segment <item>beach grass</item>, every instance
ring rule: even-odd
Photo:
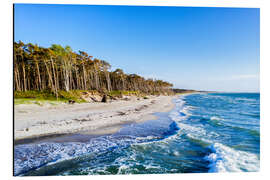
[[[85,100],[81,98],[81,90],[72,90],[68,92],[66,91],[59,91],[58,94],[58,98],[53,92],[49,91],[15,91],[14,94],[14,103],[15,105],[22,104],[36,104],[41,105],[46,103],[54,105],[61,103],[66,103],[70,100],[73,100],[77,102],[78,103],[82,103],[86,102]]]
[[[65,103],[68,101],[64,100],[51,100],[39,99],[23,98],[16,98],[14,99],[14,103],[15,105],[24,104],[36,104],[42,106],[45,104],[56,105],[63,103]]]
[[[102,94],[95,90],[74,90],[66,91],[62,90],[58,91],[58,97],[56,97],[56,94],[48,90],[42,91],[33,90],[31,91],[14,91],[14,103],[15,105],[22,104],[35,104],[39,105],[48,104],[56,105],[60,103],[68,103],[69,100],[73,100],[77,103],[83,103],[87,102],[86,100],[82,98],[82,94],[85,93],[89,93],[89,94],[102,96]],[[128,96],[145,96],[145,94],[143,94],[139,91],[123,91],[117,90],[119,91],[112,91],[105,93],[113,97],[119,97],[123,95]]]

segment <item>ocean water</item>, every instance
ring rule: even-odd
[[[65,139],[73,139],[66,142],[52,140],[16,145],[14,149],[14,174],[21,176],[62,175],[82,175],[105,174],[146,174],[169,173],[196,173],[219,172],[254,172],[259,171],[260,165],[260,94],[256,93],[213,93],[211,94],[199,93],[179,97],[174,99],[175,107],[171,112],[165,113],[155,113],[160,118],[141,123],[125,125],[120,131],[114,134],[101,136],[75,135]],[[85,141],[76,141],[76,136],[79,137]]]

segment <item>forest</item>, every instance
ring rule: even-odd
[[[39,46],[36,44],[28,43],[26,44],[21,41],[17,42],[14,42],[14,88],[15,92],[38,91],[49,91],[58,96],[58,91],[83,90],[95,90],[99,92],[122,91],[137,91],[146,94],[169,94],[173,92],[172,89],[173,84],[165,81],[153,79],[147,79],[136,74],[127,74],[121,69],[111,70],[111,66],[107,61],[96,58],[82,51],[74,52],[69,45],[64,47],[57,44],[53,44],[47,48]]]

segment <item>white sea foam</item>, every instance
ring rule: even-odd
[[[115,147],[124,146],[130,144],[131,139],[112,140],[110,136],[106,137],[102,137],[94,139],[86,143],[49,143],[33,144],[19,145],[15,147],[14,156],[15,154],[14,163],[14,174],[17,175],[29,171],[29,170],[38,168],[42,166],[47,165],[53,164],[58,162],[75,158],[83,155],[103,152]]]
[[[129,166],[124,164],[121,164],[118,170],[118,173],[116,174],[121,174],[122,171],[125,170],[129,169]]]
[[[189,112],[193,107],[185,105],[186,102],[184,101],[184,97],[180,97],[179,99],[175,100],[175,104],[176,106],[174,110],[170,112],[169,117],[173,120],[177,122],[179,122],[183,120],[188,118],[191,114]]]
[[[211,122],[214,123],[216,124],[214,125],[222,125],[225,123],[223,122],[227,122],[225,120],[221,118],[216,116],[212,116],[210,119]]]
[[[214,116],[209,119],[211,120],[216,120],[217,121],[222,120],[222,118],[215,116]]]
[[[209,167],[209,172],[240,172],[244,171],[253,172],[259,171],[259,158],[257,155],[250,153],[242,151],[239,151],[226,146],[219,143],[215,143],[210,146],[212,153],[204,158],[210,162]]]
[[[148,140],[161,139],[159,137],[151,136],[148,136],[144,137],[136,137],[135,141],[136,140],[137,141],[141,141]]]
[[[173,153],[175,156],[179,156],[180,155],[179,151],[173,151]]]
[[[208,132],[204,129],[203,125],[189,125],[182,122],[191,116],[190,110],[193,110],[194,108],[195,107],[185,105],[184,97],[180,97],[176,102],[176,109],[173,110],[169,115],[170,118],[176,122],[180,129],[179,133],[184,133],[189,137],[193,139],[197,139],[198,140],[203,141],[210,144],[213,143],[211,139],[215,138],[220,135],[214,132]],[[215,117],[216,119],[218,118],[216,117]]]
[[[258,101],[256,99],[246,98],[235,98],[235,100],[240,101],[246,101],[253,102]]]
[[[144,144],[139,144],[139,146],[133,144],[131,149],[129,150],[131,151],[126,151],[112,162],[109,164],[105,164],[102,166],[94,167],[88,168],[90,167],[85,168],[86,172],[90,172],[90,174],[94,174],[97,172],[111,173],[107,171],[112,167],[118,167],[117,175],[118,174],[129,174],[133,173],[137,171],[140,172],[138,168],[138,166],[142,167],[142,166],[147,170],[152,169],[150,170],[155,170],[159,172],[161,168],[159,164],[155,163],[155,159],[153,157],[149,156],[145,157],[145,155],[144,151],[148,149],[149,150],[148,148],[152,148],[152,146],[148,146]],[[142,161],[141,163],[141,159],[145,159]],[[144,149],[142,151],[141,147],[142,148]]]

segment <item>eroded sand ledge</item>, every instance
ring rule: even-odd
[[[58,134],[66,134],[80,132],[80,133],[99,134],[107,134],[116,132],[120,129],[122,124],[137,122],[141,122],[146,120],[155,119],[154,112],[166,112],[171,110],[174,106],[172,100],[176,96],[159,96],[146,99],[138,100],[135,98],[129,101],[119,100],[108,103],[97,103],[69,104],[38,106],[40,105],[30,104],[16,105],[14,111],[14,131],[15,141],[28,138],[39,137]]]

